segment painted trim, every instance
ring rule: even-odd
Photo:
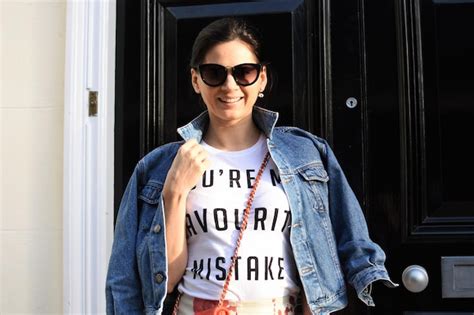
[[[70,0],[67,4],[65,92],[64,159],[63,274],[64,314],[96,314],[105,313],[105,280],[113,236],[114,126],[115,50],[116,0],[100,1],[93,0],[81,1]],[[98,115],[92,117],[88,117],[88,90],[98,91]]]

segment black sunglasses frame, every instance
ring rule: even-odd
[[[202,81],[209,86],[214,87],[220,86],[220,85],[224,84],[227,79],[228,74],[230,69],[233,77],[236,83],[240,86],[249,86],[253,84],[257,81],[261,71],[263,67],[263,64],[257,63],[244,63],[231,67],[226,67],[222,65],[210,63],[211,64],[202,64],[197,67],[197,69],[200,74]],[[209,66],[216,66],[222,69],[225,69],[226,73],[226,74],[221,82],[214,84],[209,83],[211,82],[206,81],[204,77],[202,76],[203,68]],[[255,78],[252,82],[247,83],[243,83],[239,81],[235,74],[236,69],[237,69],[242,66],[254,66],[257,71]]]

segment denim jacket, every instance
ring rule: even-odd
[[[369,238],[366,222],[358,202],[345,177],[332,151],[326,141],[298,128],[292,127],[274,127],[279,114],[255,106],[253,113],[254,122],[266,136],[268,149],[279,170],[282,184],[288,198],[292,215],[290,239],[298,272],[308,303],[313,314],[327,314],[342,309],[347,305],[345,281],[354,287],[359,298],[369,306],[375,306],[369,291],[373,282],[380,279],[389,287],[399,286],[391,281],[384,264],[386,258],[382,249]],[[167,314],[163,311],[167,292],[167,267],[164,208],[161,192],[167,173],[180,146],[182,141],[160,146],[145,156],[136,166],[122,199],[115,227],[115,236],[109,264],[106,286],[107,314]],[[210,118],[205,111],[187,125],[177,130],[184,140],[194,138],[199,142],[202,138]]]

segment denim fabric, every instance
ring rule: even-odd
[[[300,279],[313,314],[328,314],[346,306],[347,300],[345,281],[354,287],[359,298],[369,306],[375,306],[369,291],[372,283],[380,279],[389,287],[399,286],[391,281],[384,266],[385,254],[379,246],[370,240],[365,219],[358,202],[347,181],[332,151],[326,141],[298,128],[292,127],[275,127],[279,114],[255,106],[253,113],[254,121],[267,137],[268,150],[279,170],[283,187],[288,197],[292,218],[290,239]],[[139,161],[124,193],[117,219],[113,246],[109,264],[106,286],[107,314],[167,314],[163,311],[167,294],[167,268],[164,212],[161,191],[168,171],[182,141],[164,145],[154,150]],[[205,111],[187,125],[177,130],[185,141],[194,138],[200,142],[207,127],[209,115]]]

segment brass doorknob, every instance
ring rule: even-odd
[[[403,272],[402,277],[402,281],[406,289],[412,292],[417,293],[422,291],[428,286],[429,278],[426,269],[421,266],[417,265],[411,265],[406,268]]]

